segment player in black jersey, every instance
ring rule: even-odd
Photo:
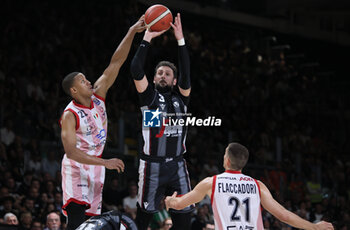
[[[116,210],[111,211],[107,212],[100,214],[102,215],[95,216],[90,218],[81,224],[76,230],[138,230],[138,229],[135,223],[132,218],[127,215],[121,213]]]
[[[140,155],[139,176],[138,208],[136,220],[139,229],[146,229],[153,214],[158,211],[159,203],[168,193],[172,194],[175,190],[180,194],[185,194],[191,190],[186,164],[182,154],[186,151],[185,143],[187,131],[187,127],[178,125],[174,126],[167,125],[167,119],[183,119],[187,110],[191,90],[190,79],[190,64],[189,55],[185,43],[181,23],[180,14],[177,14],[173,24],[171,25],[174,30],[174,34],[178,42],[179,58],[179,75],[177,69],[173,63],[166,61],[162,61],[155,67],[154,86],[149,83],[144,72],[144,64],[148,48],[152,39],[160,35],[164,32],[152,32],[148,30],[145,33],[142,41],[131,63],[131,72],[139,95],[143,120],[143,134],[144,144],[143,151]],[[174,210],[170,211],[173,222],[173,229],[179,229],[184,230],[190,228],[190,214],[194,206],[189,206],[180,211]],[[167,115],[171,114],[171,118]]]

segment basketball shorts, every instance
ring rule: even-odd
[[[105,177],[105,167],[103,166],[89,165],[81,164],[73,160],[69,159],[65,155],[62,161],[62,171],[61,169],[62,177],[63,203],[62,210],[63,208],[63,214],[66,215],[65,207],[71,202],[74,202],[78,204],[85,205],[86,207],[85,215],[91,216],[100,215],[102,206],[102,194]]]
[[[179,160],[169,160],[162,162],[156,162],[145,160],[140,159],[139,171],[138,194],[138,205],[145,211],[150,213],[154,213],[158,211],[160,202],[168,195],[172,195],[176,191],[178,195],[186,194],[191,191],[189,176],[186,165],[186,161],[182,158]],[[191,212],[194,207],[193,205],[187,207],[182,210],[170,210],[173,212],[177,212],[184,213]]]

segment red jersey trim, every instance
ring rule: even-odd
[[[216,182],[216,175],[214,176],[213,177],[212,191],[211,198],[211,205],[213,205],[214,194],[215,190]]]
[[[104,98],[100,96],[95,93],[93,93],[94,96],[99,99],[103,101],[104,102],[105,102],[105,98]]]
[[[258,187],[260,199],[261,199],[261,195],[260,186],[257,180],[255,178],[254,180]]]
[[[80,122],[78,114],[73,110],[70,108],[69,108],[63,112],[69,111],[71,112],[75,115],[76,121],[76,130],[78,130],[80,126]]]
[[[61,125],[63,113],[59,119],[58,124],[59,122],[59,127],[62,128],[62,123]]]
[[[94,108],[94,104],[92,100],[91,99],[90,106],[90,107],[85,106],[81,104],[80,104],[74,100],[73,99],[73,104],[77,107],[81,108],[90,109],[90,110]]]
[[[98,216],[100,214],[97,214],[85,212],[85,215],[88,216]]]
[[[92,206],[88,203],[83,201],[76,200],[78,199],[70,198],[62,207],[62,209],[64,209],[72,202],[76,203],[80,205],[86,205],[86,209],[88,209]]]
[[[124,223],[121,219],[121,223],[127,230],[128,228],[126,223]]]
[[[229,170],[225,170],[225,172],[235,174],[242,174],[242,172],[240,171]]]

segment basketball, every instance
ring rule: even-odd
[[[171,12],[167,7],[163,5],[158,4],[150,7],[149,7],[145,13],[145,23],[148,29],[152,31],[159,31],[166,30],[170,28],[170,24],[173,20],[173,17]]]

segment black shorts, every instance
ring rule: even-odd
[[[141,208],[145,211],[150,213],[154,213],[158,211],[160,202],[168,195],[172,195],[176,191],[178,195],[186,194],[191,191],[189,176],[186,165],[186,161],[182,158],[176,159],[168,158],[162,162],[158,162],[140,159],[139,171],[138,196],[138,203]],[[172,212],[191,212],[195,205],[192,205],[187,207],[182,210],[172,210]]]

